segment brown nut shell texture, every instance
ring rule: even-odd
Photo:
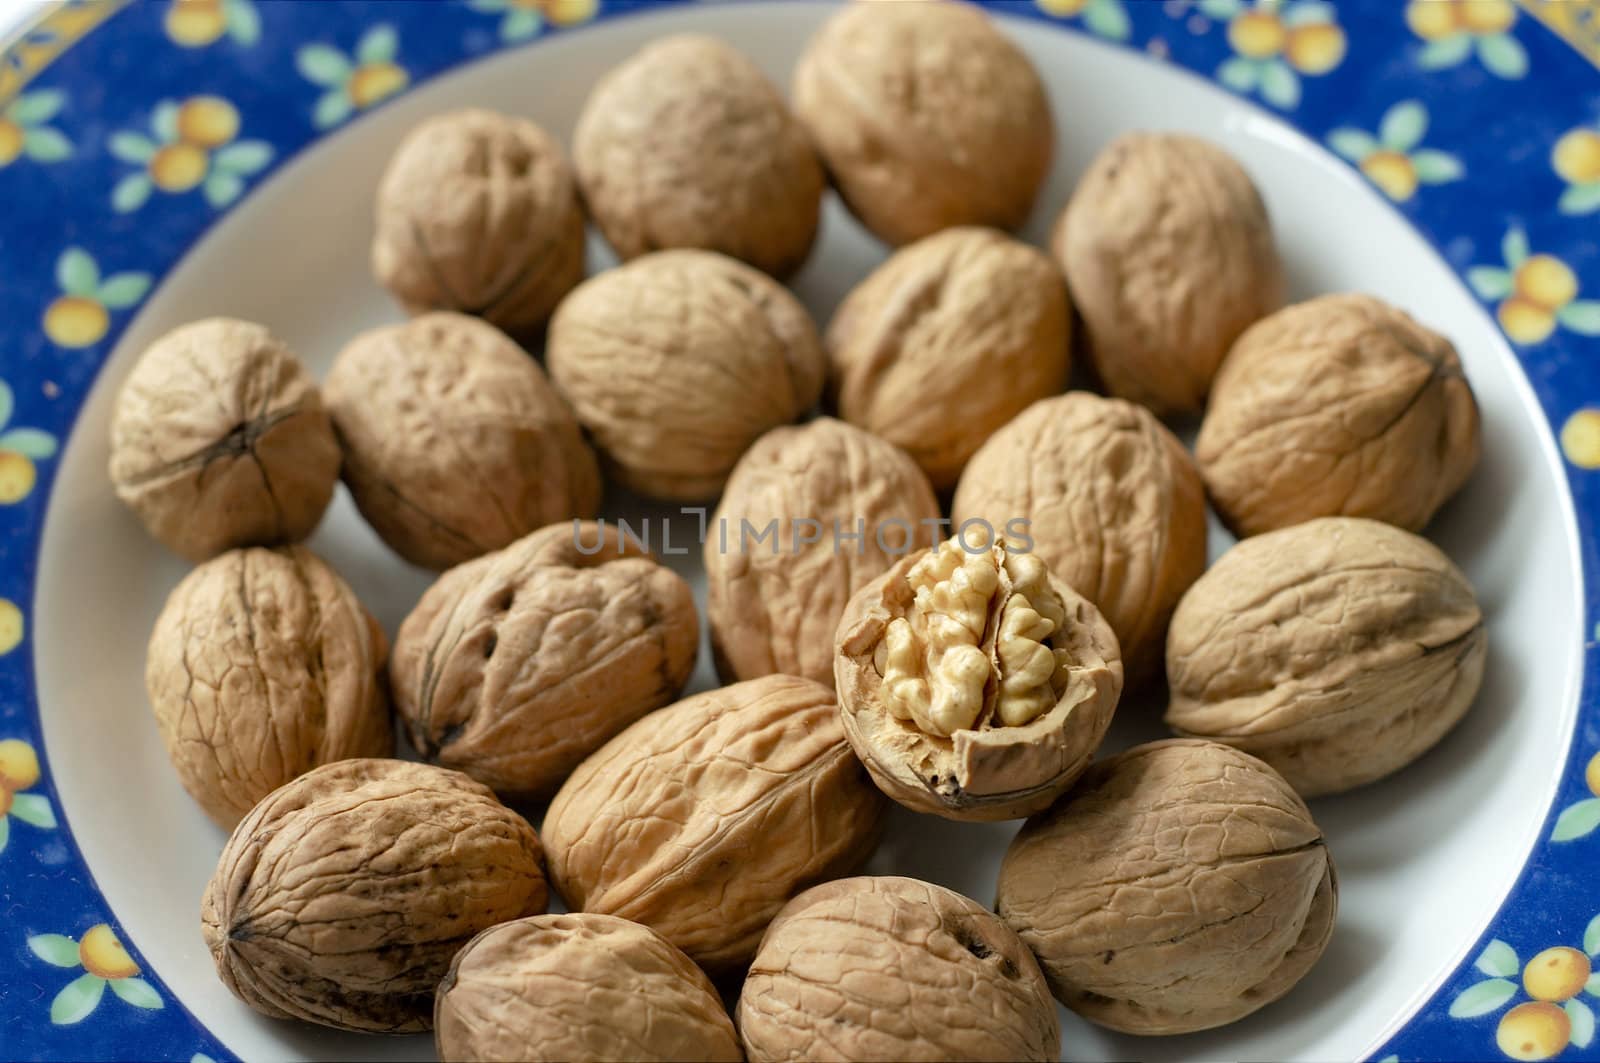
[[[1488,650],[1484,617],[1466,578],[1437,547],[1418,536],[1379,522],[1353,518],[1323,518],[1243,541],[1226,553],[1187,594],[1174,617],[1167,650],[1171,700],[1166,719],[1176,732],[1231,744],[1270,763],[1306,798],[1351,789],[1397,771],[1437,743],[1467,712],[1480,686]]]
[[[1025,222],[1053,157],[1054,127],[1045,90],[1028,58],[976,8],[963,3],[860,3],[842,8],[813,38],[795,69],[793,91],[796,113],[807,128],[848,207],[867,228],[890,244],[901,245],[956,225],[988,225],[1011,230]]]
[[[601,491],[597,462],[570,410],[532,358],[503,333],[479,319],[441,311],[361,334],[340,353],[326,381],[326,395],[346,455],[344,476],[364,517],[390,546],[409,562],[441,570],[503,546],[550,523],[594,515]]]
[[[530,798],[551,794],[583,758],[640,717],[677,698],[690,674],[698,648],[698,620],[689,584],[621,535],[615,525],[554,524],[497,552],[451,569],[430,588],[400,628],[389,673],[396,706],[414,747],[427,759],[464,772],[507,797]]]
[[[1040,558],[999,543],[981,549],[959,535],[934,549],[909,556],[852,598],[838,628],[836,674],[845,733],[880,789],[905,807],[962,821],[1020,818],[1045,807],[1084,771],[1107,730],[1123,685],[1123,670],[1115,634],[1093,605],[1048,572]]]
[[[624,260],[665,248],[700,248],[721,252],[781,278],[801,266],[817,234],[825,175],[804,129],[790,112],[781,94],[753,63],[716,37],[686,34],[657,39],[607,74],[591,93],[574,132],[574,155],[586,202],[609,243]]]
[[[737,1033],[709,979],[689,958],[648,927],[607,915],[577,913],[537,916],[502,924],[481,933],[459,952],[439,987],[435,1009],[436,1043],[440,1059],[470,1063],[561,1063],[574,1060],[631,1060],[643,1063],[738,1063],[743,1059]]]
[[[1086,326],[1089,352],[1098,374],[1112,395],[1145,404],[1161,414],[1201,411],[1212,380],[1232,344],[1248,326],[1283,304],[1284,280],[1265,205],[1246,171],[1221,149],[1203,139],[1175,134],[1133,133],[1114,140],[1090,165],[1057,223],[1052,243]]]
[[[394,760],[346,760],[316,769],[268,796],[235,828],[201,903],[202,932],[223,983],[242,1001],[268,1017],[300,1019],[345,1030],[392,1033],[414,1032],[431,1028],[435,990],[461,946],[487,927],[544,911],[547,897],[539,839],[525,820],[496,801],[490,790],[455,771]]]
[[[902,877],[858,877],[817,886],[796,897],[771,924],[749,973],[736,1011],[747,1057],[754,1063],[807,1060],[857,1061],[1042,1061],[1058,1059],[1060,1037],[1055,1005],[1036,961],[1014,932],[976,903],[943,887]]]
[[[1466,481],[1479,457],[1479,412],[1456,352],[1450,341],[1376,298],[1364,295],[1328,295],[1289,307],[1257,324],[1239,339],[1220,372],[1196,445],[1196,457],[1211,497],[1224,521],[1241,535],[1252,535],[1323,516],[1369,517],[1417,532]]]
[[[155,625],[147,653],[145,679],[148,696],[174,768],[186,790],[214,821],[230,829],[263,797],[316,766],[351,757],[387,756],[394,749],[389,710],[381,679],[388,647],[381,629],[347,585],[326,563],[301,546],[276,549],[250,548],[231,551],[198,566],[173,590]]]
[[[1027,822],[1003,858],[996,909],[1036,955],[1058,1000],[1090,1021],[1125,1033],[1172,1034],[1208,1029],[1234,1021],[1283,996],[1320,957],[1332,931],[1338,894],[1333,867],[1323,839],[1303,802],[1269,766],[1228,746],[1190,740],[1171,740],[1139,746],[1096,764],[1056,806]]]
[[[551,375],[608,461],[608,470],[630,489],[668,500],[701,501],[718,493],[741,454],[766,430],[792,422],[815,403],[822,389],[824,361],[816,331],[804,307],[790,292],[761,272],[725,256],[704,250],[656,252],[589,279],[561,304],[551,327],[546,356]]]
[[[572,909],[620,916],[651,927],[708,970],[729,969],[750,959],[768,922],[791,897],[811,884],[854,871],[876,844],[883,803],[844,739],[832,690],[806,679],[774,675],[696,695],[646,716],[585,761],[557,794],[544,821],[552,881]]]
[[[829,417],[802,426],[776,428],[760,438],[736,465],[715,514],[703,551],[708,587],[708,616],[720,671],[733,678],[746,679],[779,672],[833,684],[834,635],[849,597],[908,553],[931,546],[941,509],[922,471],[901,449],[860,429]],[[775,520],[776,535],[761,543],[754,540]]]
[[[294,354],[262,326],[229,318],[212,318],[185,325],[159,338],[144,352],[118,394],[111,424],[110,476],[117,493],[156,539],[188,560],[198,562],[237,546],[270,545],[303,540],[315,529],[331,497],[340,469],[340,449],[314,381]]]
[[[990,437],[965,468],[951,508],[954,525],[980,519],[999,529],[1023,518],[1032,547],[1053,574],[1096,605],[1117,635],[1130,686],[1150,677],[1160,669],[1167,622],[1180,597],[1205,569],[1207,532],[1204,490],[1198,471],[1183,444],[1144,407],[1082,391],[1038,401]]]
[[[533,122],[481,109],[466,109],[430,117],[407,134],[389,163],[378,189],[372,264],[374,275],[411,313],[450,310],[476,315],[512,333],[529,333],[545,322],[561,297],[582,280],[585,264],[585,220],[571,167],[558,141]]]
[[[1070,312],[1066,286],[1059,271],[1044,254],[991,229],[958,228],[936,234],[897,252],[856,287],[839,307],[824,337],[830,365],[829,395],[841,418],[901,446],[920,464],[937,490],[954,486],[965,463],[989,435],[1034,401],[1061,391],[1068,373]]]

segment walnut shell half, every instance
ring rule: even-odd
[[[1027,822],[1002,859],[996,909],[1036,955],[1057,999],[1093,1023],[1132,1034],[1174,1034],[1228,1024],[1283,996],[1313,966],[1332,935],[1338,887],[1323,837],[1300,798],[1267,764],[1227,746],[1193,740],[1169,740],[1136,747],[1095,765],[1058,804]]]
[[[152,536],[189,561],[199,562],[234,547],[296,542],[312,534],[331,498],[340,468],[340,448],[314,382],[293,352],[260,325],[227,318],[212,318],[185,325],[157,339],[142,355],[118,394],[111,426],[110,476],[119,498],[135,512]]]
[[[1105,735],[1123,686],[1123,669],[1115,634],[1093,605],[1047,571],[1040,559],[999,544],[981,550],[960,535],[932,550],[910,555],[864,588],[848,604],[837,633],[836,679],[845,734],[881,790],[905,807],[958,820],[997,820],[1023,817],[1044,808],[1082,773]]]
[[[1226,553],[1190,590],[1175,613],[1167,650],[1171,700],[1166,719],[1177,733],[1228,743],[1270,763],[1305,797],[1345,791],[1395,772],[1436,744],[1466,713],[1479,689],[1488,648],[1484,619],[1469,582],[1441,551],[1423,538],[1379,522],[1353,518],[1323,518],[1242,541]]]
[[[808,679],[774,675],[696,695],[644,717],[583,762],[554,798],[544,824],[552,877],[561,895],[573,909],[621,916],[648,925],[709,970],[729,969],[749,960],[768,922],[793,895],[811,884],[855,870],[876,843],[884,803],[845,742],[831,690]]]
[[[480,933],[457,954],[438,990],[435,1009],[436,1043],[440,1059],[470,1063],[560,1063],[571,1060],[622,1060],[697,1063],[738,1063],[743,1059],[736,1031],[711,983],[686,955],[647,927],[608,915],[578,913],[532,917],[502,924]]]
[[[1089,599],[1116,631],[1130,687],[1159,672],[1168,620],[1182,594],[1205,570],[1207,531],[1204,489],[1198,471],[1183,444],[1145,407],[1081,391],[1036,402],[989,438],[964,469],[951,510],[955,525],[982,518],[998,529],[1020,519],[1027,520],[1026,535],[1054,575]]]
[[[550,794],[587,755],[644,714],[677,698],[692,671],[700,637],[691,589],[682,578],[621,537],[616,526],[574,523],[549,526],[499,551],[449,570],[430,588],[400,628],[389,673],[396,706],[414,747],[427,759],[464,772],[507,797],[531,798]]]
[[[1054,1060],[1059,1058],[1059,1028],[1055,1007],[1037,963],[1013,931],[974,901],[939,886],[903,877],[857,877],[820,885],[800,894],[781,911],[768,930],[747,977],[736,1011],[740,1033],[750,1061],[824,1060],[851,1063],[910,1060],[993,1061]]]
[[[1418,532],[1467,480],[1479,457],[1479,411],[1457,354],[1449,340],[1379,300],[1365,295],[1328,295],[1289,307],[1251,327],[1236,343],[1218,375],[1196,444],[1196,457],[1211,498],[1225,522],[1241,535],[1252,535],[1323,516],[1369,517]]]
[[[800,426],[775,428],[756,441],[735,468],[719,504],[703,549],[708,588],[707,612],[720,672],[742,680],[779,672],[833,684],[834,636],[849,596],[909,552],[932,546],[941,513],[926,477],[903,450],[862,430],[829,417]],[[766,542],[754,541],[775,520],[777,537]]]
[[[317,768],[265,798],[233,831],[203,898],[202,932],[223,983],[243,1002],[270,1018],[296,1018],[346,1030],[397,1033],[430,1029],[435,989],[461,946],[487,927],[544,911],[547,897],[539,839],[525,820],[496,801],[489,789],[457,772],[395,760],[356,759]]]
[[[389,709],[382,683],[387,644],[381,629],[347,585],[326,563],[302,546],[276,549],[250,548],[231,551],[198,566],[171,593],[157,621],[148,647],[145,676],[147,693],[174,768],[187,791],[218,825],[231,829],[260,799],[316,766],[351,757],[382,757],[394,751]]]

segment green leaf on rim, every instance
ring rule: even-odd
[[[81,1021],[94,1011],[101,999],[105,988],[105,979],[92,974],[85,974],[69,984],[59,992],[51,1003],[50,1012],[51,1022],[56,1025],[70,1025]]]
[[[334,89],[324,94],[318,101],[313,111],[313,124],[319,129],[326,129],[336,125],[345,120],[354,108],[351,101],[342,89]]]
[[[1288,27],[1330,23],[1336,20],[1336,7],[1325,0],[1299,0],[1287,8],[1282,17],[1283,24]]]
[[[1432,149],[1422,149],[1410,156],[1420,182],[1426,184],[1439,184],[1457,180],[1464,176],[1465,168],[1457,157],[1449,153]]]
[[[1422,69],[1432,71],[1456,66],[1465,60],[1472,51],[1473,39],[1469,34],[1461,33],[1453,36],[1433,41],[1424,46],[1419,52],[1417,62]]]
[[[1084,23],[1090,31],[1099,36],[1111,40],[1124,41],[1131,36],[1131,24],[1126,12],[1119,0],[1091,0],[1083,15]]]
[[[1418,101],[1411,100],[1398,103],[1389,108],[1381,120],[1379,135],[1384,147],[1400,153],[1407,153],[1424,138],[1428,124],[1428,116],[1425,107]]]
[[[0,853],[3,853],[8,843],[10,831],[10,822],[8,817],[4,816],[0,816]]]
[[[1565,328],[1584,336],[1600,336],[1600,301],[1577,301],[1568,304],[1556,314],[1557,321]],[[1597,825],[1600,825],[1600,812],[1596,812]],[[1599,803],[1600,799],[1592,799]]]
[[[1558,209],[1561,213],[1569,215],[1584,215],[1600,209],[1600,181],[1569,186],[1558,201]]]
[[[72,143],[59,131],[50,127],[37,127],[28,130],[24,135],[23,150],[31,160],[42,162],[56,162],[70,157],[73,152]]]
[[[1600,953],[1600,915],[1596,915],[1589,923],[1586,928],[1583,939],[1583,947],[1586,954],[1593,957]],[[1600,978],[1600,972],[1596,972],[1595,978]]]
[[[169,144],[178,140],[178,124],[179,106],[171,100],[164,100],[157,104],[152,113],[151,127],[157,138],[164,144]]]
[[[1212,19],[1220,21],[1227,21],[1242,13],[1244,6],[1242,0],[1199,0],[1198,8],[1203,14]]]
[[[122,272],[114,275],[100,286],[96,294],[100,302],[110,309],[124,309],[137,303],[146,295],[152,283],[149,274],[136,272]]]
[[[9,422],[14,411],[15,403],[13,391],[4,380],[0,380],[0,428],[4,427]]]
[[[1519,969],[1520,965],[1517,955],[1510,945],[1498,939],[1490,941],[1474,963],[1475,968],[1485,975],[1497,978],[1509,978],[1515,975]]]
[[[113,188],[112,203],[114,210],[120,213],[129,213],[138,209],[147,201],[154,188],[151,178],[143,171],[123,177]]]
[[[92,298],[99,283],[99,271],[94,259],[80,248],[72,247],[64,251],[57,261],[56,278],[61,289],[69,295]]]
[[[506,13],[499,27],[499,34],[502,40],[509,43],[527,40],[537,35],[543,26],[543,20],[536,11],[521,9]]]
[[[48,121],[56,115],[64,104],[66,97],[64,92],[57,90],[38,90],[18,96],[3,112],[6,118],[24,127],[36,125]]]
[[[1502,255],[1507,268],[1514,270],[1521,266],[1529,254],[1529,246],[1525,231],[1519,226],[1514,226],[1507,230],[1501,245]]]
[[[54,436],[40,429],[23,427],[0,433],[0,451],[9,451],[17,453],[35,461],[46,460],[54,455],[59,447]],[[16,798],[19,802],[24,795],[18,794]]]
[[[1580,1049],[1587,1048],[1593,1040],[1595,1032],[1595,1016],[1590,1007],[1580,1000],[1573,998],[1565,1002],[1564,1009],[1570,1021],[1570,1041],[1573,1046]]]
[[[109,151],[116,158],[127,163],[139,165],[147,164],[158,150],[156,143],[140,133],[122,131],[112,134],[108,142]]]
[[[466,0],[467,6],[476,12],[488,14],[498,14],[507,11],[510,5],[508,0]]]
[[[248,0],[224,0],[225,22],[228,35],[237,44],[247,47],[254,45],[259,40],[261,29],[260,17],[253,3]]]
[[[1224,62],[1217,71],[1217,79],[1227,87],[1241,93],[1253,92],[1259,81],[1261,71],[1255,61],[1241,57],[1235,57]]]
[[[1264,99],[1281,109],[1288,110],[1295,108],[1299,103],[1301,92],[1299,78],[1285,63],[1275,60],[1269,60],[1262,63],[1260,70],[1261,86],[1261,93]]]
[[[299,49],[296,56],[296,67],[308,81],[326,87],[341,86],[351,73],[351,65],[348,59],[336,49],[322,44],[308,44]]]
[[[78,943],[72,938],[58,934],[44,934],[27,937],[27,943],[30,951],[41,960],[54,966],[65,968],[75,968],[80,966],[80,956]]]
[[[1477,1017],[1498,1009],[1515,995],[1517,988],[1515,983],[1503,978],[1494,978],[1476,984],[1461,992],[1451,1003],[1448,1010],[1450,1017],[1460,1019]]]
[[[137,1007],[150,1010],[158,1010],[164,1008],[164,1003],[158,993],[143,978],[129,977],[110,981],[110,988],[124,1002]]]
[[[397,33],[393,26],[385,23],[374,26],[363,35],[356,48],[356,60],[362,65],[392,62],[397,54],[399,41]]]
[[[1551,842],[1564,842],[1587,836],[1600,825],[1600,798],[1590,798],[1577,802],[1563,810],[1558,817],[1550,837]]]
[[[1521,79],[1528,71],[1528,57],[1523,47],[1509,32],[1477,38],[1476,48],[1479,59],[1490,72],[1503,79]]]
[[[239,174],[252,174],[260,170],[270,162],[274,154],[272,146],[265,141],[257,140],[241,140],[220,149],[213,155],[213,163],[217,168]]]
[[[1376,139],[1364,131],[1349,127],[1343,127],[1332,130],[1327,137],[1329,145],[1335,152],[1348,161],[1358,164],[1380,147]]]
[[[57,821],[47,799],[43,795],[31,794],[16,794],[9,814],[37,829],[54,829],[57,825]]]
[[[243,181],[234,174],[219,170],[207,177],[202,188],[206,199],[213,207],[221,208],[233,202],[243,192]]]

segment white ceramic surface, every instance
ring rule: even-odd
[[[1580,616],[1576,533],[1553,444],[1519,368],[1483,311],[1403,219],[1343,164],[1263,112],[1178,69],[1034,23],[1006,22],[1047,80],[1060,128],[1057,164],[1025,238],[1043,244],[1049,223],[1091,155],[1119,130],[1177,128],[1217,139],[1244,162],[1265,192],[1297,296],[1356,289],[1384,296],[1455,339],[1484,409],[1484,462],[1470,485],[1429,531],[1474,579],[1489,618],[1491,652],[1484,690],[1472,714],[1435,752],[1397,778],[1313,807],[1335,857],[1342,887],[1339,926],[1323,961],[1287,999],[1225,1030],[1158,1041],[1109,1035],[1064,1013],[1064,1052],[1072,1058],[1352,1058],[1375,1046],[1458,961],[1512,882],[1544,811],[1576,711]],[[224,838],[188,800],[169,767],[141,687],[144,643],[165,595],[186,569],[146,537],[110,493],[105,471],[110,400],[139,350],[161,332],[193,318],[221,313],[266,322],[322,373],[351,334],[401,316],[367,273],[371,194],[385,158],[411,123],[442,109],[473,103],[529,116],[566,138],[595,78],[651,37],[687,28],[720,33],[781,82],[825,7],[783,3],[682,10],[610,22],[490,59],[417,89],[299,157],[218,225],[148,302],[110,360],[64,452],[45,531],[36,605],[37,673],[44,728],[66,816],[96,878],[130,937],[185,1005],[245,1059],[430,1057],[427,1038],[370,1039],[262,1019],[234,1000],[217,980],[199,934],[198,899]],[[896,811],[871,871],[920,875],[990,904],[998,860],[1017,824],[959,825]],[[348,579],[391,634],[431,577],[401,562],[366,528],[343,490],[312,544]],[[822,242],[795,286],[820,321],[886,252],[830,201]],[[1159,735],[1159,705],[1123,705],[1109,749]],[[612,494],[609,515],[671,514]],[[694,579],[703,604],[697,557],[671,559]],[[692,690],[715,684],[705,653]],[[590,267],[612,262],[596,240]],[[693,534],[693,519],[681,518],[679,540]],[[1214,526],[1213,555],[1227,542]]]

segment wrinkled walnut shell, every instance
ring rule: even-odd
[[[700,248],[721,252],[781,278],[799,267],[808,255],[818,229],[824,174],[804,129],[790,113],[782,96],[754,64],[718,38],[686,34],[657,39],[607,74],[592,91],[574,132],[574,157],[587,204],[607,240],[624,261],[663,248]]]
[[[737,1008],[738,1024],[749,1061],[834,1060],[846,1063],[911,1060],[994,1061],[1057,1060],[1060,1038],[1055,1006],[1039,966],[1015,933],[980,905],[943,887],[903,877],[858,877],[816,886],[793,899],[771,924],[748,975]]]
[[[898,251],[849,293],[831,321],[824,339],[830,365],[829,395],[841,418],[901,446],[923,468],[936,490],[954,486],[964,464],[990,434],[1036,400],[1057,393],[1065,382],[1069,364],[1070,310],[1066,286],[1058,269],[1045,255],[992,229],[958,228],[936,234]]]
[[[183,786],[212,819],[229,830],[263,797],[317,766],[346,758],[387,756],[394,750],[389,711],[381,680],[388,646],[381,628],[338,575],[311,551],[299,546],[277,549],[249,548],[231,551],[196,567],[170,594],[150,638],[145,671],[146,690],[171,761]]]
[[[1125,1033],[1172,1034],[1208,1029],[1235,1021],[1284,995],[1313,966],[1332,935],[1338,890],[1331,857],[1303,802],[1269,766],[1230,747],[1190,739],[1144,744],[1096,764],[1056,806],[1025,824],[1002,860],[996,909],[1036,955],[1057,999],[1090,1021]]]
[[[1325,516],[1369,517],[1417,532],[1467,480],[1479,457],[1479,412],[1456,352],[1449,340],[1381,301],[1366,295],[1329,295],[1291,306],[1264,320],[1240,337],[1219,373],[1194,451],[1210,496],[1225,522],[1241,535],[1252,535]]]
[[[905,616],[914,602],[907,574],[928,551],[906,557],[855,595],[847,606],[837,632],[836,682],[845,734],[880,790],[905,807],[955,820],[991,821],[1024,817],[1045,808],[1085,770],[1109,726],[1123,686],[1123,667],[1115,634],[1093,605],[1052,574],[1047,578],[1067,617],[1067,632],[1051,635],[1050,646],[1067,651],[1071,661],[1064,687],[1046,711],[1024,724],[957,730],[947,738],[926,733],[913,722],[895,717],[885,702],[883,677],[874,658],[893,618]]]
[[[725,256],[707,251],[682,250],[653,253],[589,279],[562,303],[552,323],[546,354],[551,376],[595,440],[615,477],[635,491],[670,500],[699,501],[717,494],[743,451],[766,430],[793,421],[814,404],[821,390],[825,363],[813,324],[797,298],[765,274]]]
[[[331,498],[340,468],[340,448],[314,382],[296,356],[262,326],[227,318],[212,318],[185,325],[159,338],[143,353],[118,394],[111,427],[110,475],[119,498],[134,511],[151,535],[186,559],[197,563],[234,547],[298,542],[312,534]]]
[[[956,225],[985,225],[1014,230],[1026,220],[1051,162],[1055,130],[1044,88],[1028,58],[977,9],[962,3],[859,3],[841,9],[812,39],[796,67],[792,91],[796,114],[808,130],[849,210],[871,231],[891,244],[901,245]]]
[[[362,514],[389,546],[413,564],[441,570],[503,546],[550,523],[595,514],[601,491],[597,463],[570,410],[530,356],[499,330],[474,317],[439,311],[358,335],[338,356],[325,384],[328,404],[345,450],[344,477]]]
[[[389,673],[396,706],[413,745],[425,758],[472,776],[505,797],[534,798],[552,793],[582,759],[641,716],[677,698],[692,671],[698,647],[698,620],[689,584],[642,549],[622,538],[615,525],[561,524],[545,528],[497,552],[445,572],[401,625]]]
[[[776,428],[760,438],[736,465],[714,516],[703,550],[708,590],[707,612],[719,670],[732,679],[748,679],[779,672],[833,684],[834,635],[849,596],[910,552],[932,546],[941,511],[925,476],[905,452],[878,437],[833,418],[821,418],[802,426]],[[776,548],[752,540],[774,520],[779,523]],[[796,545],[797,537],[815,536],[815,543]],[[859,542],[842,538],[861,532]]]
[[[241,1001],[270,1018],[296,1018],[344,1030],[393,1033],[430,1029],[435,989],[461,946],[487,927],[543,911],[547,900],[539,840],[529,823],[497,802],[490,790],[457,772],[395,760],[345,760],[313,770],[267,797],[234,829],[204,896],[201,913],[204,938],[223,982]]]
[[[558,141],[532,122],[471,107],[428,118],[409,132],[388,164],[378,189],[372,267],[376,277],[413,315],[439,309],[476,315],[507,331],[526,335],[543,324],[561,298],[582,280],[585,266],[585,226],[571,167]]]
[[[1436,546],[1419,537],[1380,522],[1351,518],[1323,518],[1243,541],[1227,552],[1189,591],[1174,616],[1167,652],[1171,700],[1165,720],[1177,733],[1227,743],[1272,764],[1305,798],[1349,790],[1397,771],[1437,743],[1466,713],[1479,689],[1488,648],[1484,619],[1469,582]]]
[[[1162,414],[1201,411],[1215,374],[1232,344],[1248,326],[1282,305],[1285,284],[1265,205],[1246,171],[1224,151],[1203,139],[1175,134],[1134,133],[1116,139],[1096,158],[1078,184],[1054,231],[1053,251],[1065,270],[1075,303],[1084,320],[1091,359],[1109,394],[1143,404]]]
[[[1149,678],[1160,669],[1168,619],[1184,592],[1205,570],[1207,532],[1204,489],[1198,471],[1183,444],[1144,407],[1082,391],[1036,402],[989,438],[964,469],[951,510],[955,526],[980,517],[998,529],[1019,518],[1028,520],[1027,535],[1053,574],[1089,599],[1116,631],[1130,687]]]
[[[865,860],[875,844],[884,804],[844,740],[832,691],[807,679],[775,675],[696,695],[644,717],[583,762],[554,798],[544,823],[551,878],[572,909],[620,916],[651,927],[708,970],[728,970],[750,959],[768,922],[791,897],[813,883],[849,873]]]
[[[738,1063],[743,1059],[734,1027],[710,981],[682,952],[645,926],[605,915],[576,913],[533,917],[502,924],[480,933],[457,954],[438,990],[434,1013],[438,1058],[466,1063],[560,1063],[574,1059]]]

